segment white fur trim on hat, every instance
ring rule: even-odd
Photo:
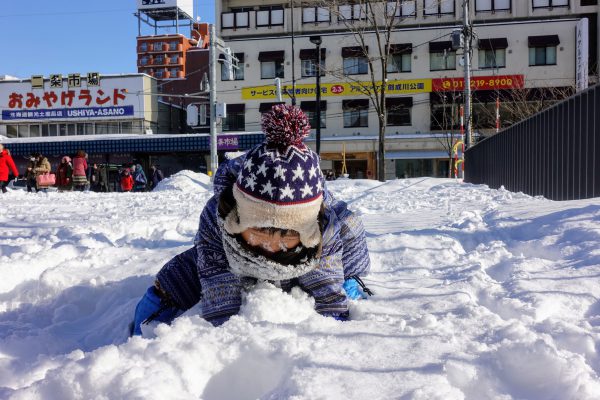
[[[269,227],[299,231],[301,241],[304,246],[309,248],[318,246],[322,239],[318,221],[318,217],[323,199],[322,195],[309,202],[297,204],[276,204],[257,199],[246,194],[234,184],[233,195],[237,203],[237,209],[232,210],[226,217],[224,223],[224,229],[231,234],[239,234],[249,228]]]

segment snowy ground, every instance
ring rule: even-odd
[[[344,323],[318,316],[312,309],[311,299],[298,290],[288,295],[267,284],[256,286],[246,297],[241,313],[217,329],[201,319],[195,308],[171,325],[158,325],[149,339],[127,337],[127,328],[137,301],[165,261],[190,246],[200,211],[212,192],[206,176],[184,172],[164,183],[161,191],[139,194],[54,193],[33,195],[18,190],[0,197],[0,399],[7,399],[380,399],[600,399],[600,355],[600,199],[562,203],[440,179],[416,179],[379,182],[360,180],[333,181],[329,188],[364,218],[372,261],[372,273],[365,281],[377,294],[372,299],[352,303],[352,321]]]

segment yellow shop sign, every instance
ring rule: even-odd
[[[391,95],[400,94],[427,93],[432,91],[432,79],[416,79],[414,80],[396,80],[388,81],[386,89],[387,94]],[[321,84],[321,96],[344,96],[365,95],[365,87],[371,86],[370,82],[355,82],[349,83],[344,82],[340,83],[325,83]],[[242,100],[276,99],[276,89],[274,85],[268,86],[259,86],[242,88]],[[316,84],[301,84],[296,86],[295,93],[298,98],[305,97],[314,98],[316,94]],[[291,85],[283,85],[282,90],[285,97],[291,96],[293,90]]]

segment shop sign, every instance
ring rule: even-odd
[[[431,92],[431,79],[417,79],[413,80],[396,80],[388,81],[386,89],[387,94],[392,95],[420,93],[424,93]],[[371,86],[371,82],[354,82],[350,83],[342,82],[336,83],[325,83],[321,84],[321,96],[350,96],[363,95],[366,93],[365,89]],[[242,99],[247,100],[276,99],[276,86],[262,86],[242,88]],[[295,87],[295,96],[300,98],[305,97],[313,98],[316,94],[316,84],[302,84]],[[282,89],[285,96],[291,96],[293,92],[292,85],[285,85]]]
[[[88,89],[53,91],[46,91],[38,93],[31,91],[22,93],[14,91],[8,94],[7,104],[9,109],[27,109],[52,108],[56,106],[64,107],[83,106],[118,106],[126,97],[127,89],[115,88],[111,91],[106,93],[101,89],[92,90]]]
[[[217,138],[217,150],[221,151],[224,150],[237,150],[239,147],[239,137],[236,135],[218,135]]]
[[[140,10],[148,10],[170,8],[178,8],[182,11],[186,13],[192,18],[194,14],[193,0],[137,0],[137,8]]]
[[[2,110],[2,120],[24,120],[47,119],[53,118],[68,119],[94,118],[105,117],[122,117],[134,115],[134,106],[122,106],[120,107],[98,107],[76,108],[39,109],[31,110]]]
[[[471,78],[471,90],[488,90],[511,89],[519,89],[524,87],[524,75],[500,75],[496,76],[476,76]],[[432,80],[432,89],[434,92],[455,91],[464,91],[464,78],[437,78]]]

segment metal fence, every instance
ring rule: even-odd
[[[600,85],[595,85],[483,141],[465,151],[465,182],[488,185],[493,188],[501,187],[514,192],[521,192],[531,195],[540,195],[553,200],[568,200],[600,197]]]

